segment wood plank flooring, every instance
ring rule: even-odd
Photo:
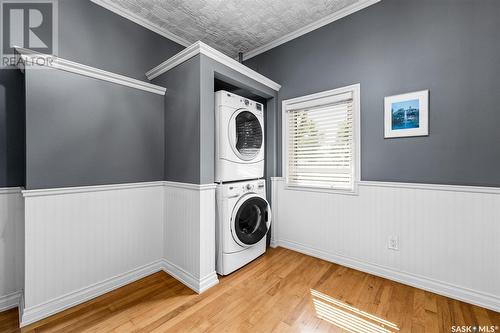
[[[220,284],[201,295],[196,294],[163,272],[155,274],[25,328],[21,332],[359,332],[367,333],[412,332],[450,332],[452,325],[469,325],[500,326],[500,314],[358,271],[317,259],[282,248],[269,250],[265,255],[238,271],[226,277],[221,277]],[[0,332],[20,332],[18,328],[17,310],[11,310],[0,314]]]

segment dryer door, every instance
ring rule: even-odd
[[[263,131],[263,127],[258,117],[253,113],[245,109],[239,109],[233,114],[229,123],[228,133],[232,150],[242,161],[251,161],[257,157],[262,148],[264,138]]]
[[[244,247],[248,247],[257,243],[265,237],[270,227],[271,221],[271,212],[269,204],[265,199],[255,194],[247,194],[240,199],[234,208],[231,220],[231,229],[234,240],[240,245]]]

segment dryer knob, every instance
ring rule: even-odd
[[[247,184],[246,189],[248,190],[250,190],[254,187],[250,184]]]

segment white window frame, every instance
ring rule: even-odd
[[[320,192],[338,194],[358,195],[358,185],[360,181],[361,167],[361,160],[360,145],[361,141],[360,124],[360,83],[348,86],[308,95],[282,101],[282,116],[281,120],[282,124],[282,174],[286,180],[285,189],[292,190]],[[353,150],[354,161],[353,180],[353,188],[348,190],[298,185],[292,185],[288,183],[288,131],[287,110],[300,103],[305,103],[310,102],[316,99],[324,99],[346,93],[352,93],[353,99]]]

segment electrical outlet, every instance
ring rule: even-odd
[[[397,236],[390,236],[388,239],[388,249],[395,250],[395,251],[399,251],[399,237]]]

